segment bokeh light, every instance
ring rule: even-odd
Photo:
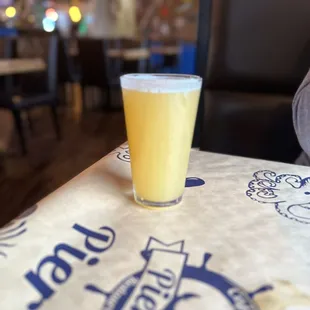
[[[183,28],[184,26],[185,28],[186,22],[184,17],[177,17],[174,22],[175,27],[179,29]]]
[[[55,30],[56,26],[55,22],[49,18],[45,17],[42,22],[43,28],[46,32],[53,32]]]
[[[33,23],[34,23],[36,19],[34,15],[29,15],[27,18],[28,22]]]
[[[7,7],[5,11],[5,13],[8,18],[12,18],[15,17],[16,13],[16,11],[15,7],[11,6],[9,7]]]
[[[47,18],[48,18],[55,22],[58,20],[59,16],[55,9],[51,8],[47,9],[45,13]]]
[[[77,23],[78,22],[82,19],[82,15],[80,10],[77,6],[73,6],[71,7],[70,7],[69,11],[69,15],[72,21]]]

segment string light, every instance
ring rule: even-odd
[[[55,22],[47,17],[45,17],[42,22],[43,28],[46,32],[52,32],[54,31],[56,27]]]
[[[71,7],[70,7],[69,11],[69,15],[72,21],[76,23],[80,21],[82,19],[82,15],[80,10],[77,6],[73,6]]]
[[[51,8],[47,9],[45,13],[46,17],[50,19],[55,22],[58,20],[59,16],[55,9]]]
[[[5,11],[5,13],[8,18],[12,18],[15,17],[16,13],[16,11],[15,7],[11,6],[9,7],[7,7]]]

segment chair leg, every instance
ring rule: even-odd
[[[105,90],[106,94],[106,106],[108,111],[112,110],[112,104],[111,99],[112,101],[111,94],[111,90],[110,86],[107,86]]]
[[[58,116],[57,112],[56,107],[55,105],[51,105],[50,109],[51,109],[52,120],[54,125],[55,130],[57,139],[60,140],[61,140],[60,126],[59,123]]]
[[[35,133],[34,132],[34,128],[32,118],[30,112],[30,111],[25,112],[27,113],[27,119],[29,127],[31,134]]]
[[[18,134],[21,148],[22,154],[22,155],[26,155],[27,153],[26,145],[25,140],[25,136],[23,130],[22,121],[20,111],[17,111],[15,110],[11,112],[13,112],[13,116],[14,118],[15,124]]]
[[[62,85],[60,85],[59,88],[58,92],[60,100],[61,105],[67,105],[67,100],[66,85],[64,84]]]
[[[73,98],[72,103],[73,101],[73,114],[74,118],[78,123],[81,119],[83,110],[83,97],[81,88],[80,84],[76,83],[73,83],[72,86],[72,90]]]
[[[81,87],[82,91],[82,113],[85,113],[87,109],[86,103],[87,101],[87,93],[86,86],[82,85]]]

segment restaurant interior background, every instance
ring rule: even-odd
[[[0,226],[4,224],[87,168],[126,140],[126,135],[119,82],[119,76],[124,73],[145,72],[198,74],[204,78],[204,89],[200,103],[193,145],[207,151],[293,163],[301,151],[293,129],[291,106],[292,98],[308,69],[310,62],[309,34],[310,24],[310,2],[305,0],[262,0],[258,1],[228,0],[59,0],[52,1],[33,0],[0,0],[0,86],[1,90],[0,109]]]

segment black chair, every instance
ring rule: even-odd
[[[78,62],[78,55],[70,55],[69,48],[70,43],[68,39],[64,38],[60,38],[58,42],[58,85],[61,95],[62,102],[67,102],[65,86],[68,84],[80,83],[81,78],[80,70]],[[73,102],[73,96],[70,97],[70,101]]]
[[[42,74],[33,74],[27,73],[20,77],[20,89],[18,93],[5,94],[1,95],[0,108],[11,110],[19,136],[22,151],[23,155],[27,153],[24,129],[21,114],[25,110],[28,114],[28,119],[32,128],[30,113],[33,108],[44,106],[48,106],[50,109],[57,137],[60,139],[60,131],[56,107],[58,102],[57,91],[57,59],[58,37],[55,35],[46,35],[35,38],[31,36],[23,37],[19,37],[18,40],[24,39],[29,42],[34,39],[37,40],[42,48],[40,55],[47,62],[47,70]],[[26,56],[27,58],[30,57],[30,53],[23,54],[23,49],[18,52],[18,57]],[[35,50],[34,46],[31,47]],[[44,48],[45,45],[46,51]]]
[[[86,100],[86,87],[94,87],[98,88],[101,92],[101,94],[104,93],[106,97],[106,104],[105,106],[108,110],[112,108],[111,97],[111,93],[112,81],[108,78],[107,49],[105,41],[101,39],[80,38],[78,41],[79,56],[79,60],[81,71],[81,85],[83,93],[83,105],[85,110]]]
[[[108,68],[108,78],[112,80],[113,81],[122,74],[122,69],[123,61],[121,57],[113,57],[109,58],[108,56],[108,62],[107,60]],[[106,39],[105,42],[107,47],[107,51],[110,49],[114,50],[118,50],[121,51],[122,45],[121,39]]]
[[[10,37],[6,37],[0,38],[0,59],[4,59],[17,57],[16,56],[17,51],[16,44],[16,37],[14,36],[8,36]]]
[[[2,38],[0,41],[0,58],[5,59],[11,59],[16,57],[17,55],[17,49],[16,38],[12,37],[5,37],[7,38]],[[5,92],[12,92],[17,82],[16,77],[8,75],[6,76],[0,76],[0,91],[4,93]]]
[[[297,157],[300,151],[293,127],[291,107],[292,98],[310,65],[310,21],[309,17],[310,9],[310,2],[305,0],[292,1],[288,0],[258,0],[254,1],[234,0],[200,0],[200,9],[197,54],[197,73],[205,78],[203,95],[200,104],[195,133],[194,146],[200,146],[202,150],[287,162],[293,162]]]

